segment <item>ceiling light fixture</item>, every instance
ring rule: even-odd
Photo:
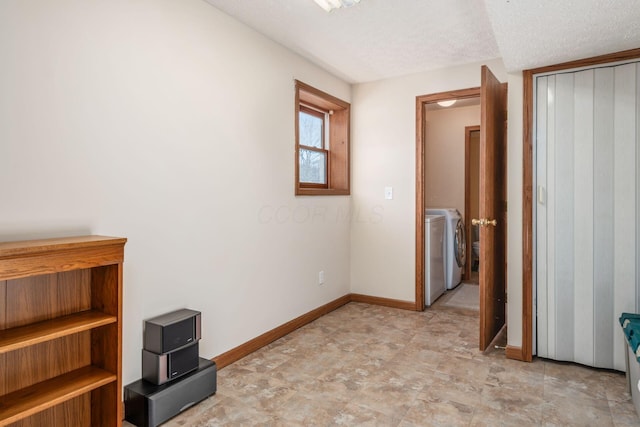
[[[319,6],[327,12],[331,12],[334,9],[350,7],[358,3],[361,0],[314,0]]]
[[[449,107],[456,103],[457,100],[455,99],[452,100],[440,101],[436,103],[442,107]]]

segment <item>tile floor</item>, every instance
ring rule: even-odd
[[[624,374],[538,359],[531,363],[507,360],[500,349],[484,355],[477,349],[478,313],[437,305],[421,313],[356,303],[350,303],[218,372],[218,393],[166,423],[166,427],[187,426],[313,426],[481,426],[640,426],[640,421],[625,390],[626,382]]]

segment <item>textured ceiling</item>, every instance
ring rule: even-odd
[[[500,57],[509,71],[519,70],[633,48],[640,47],[640,0],[364,0],[352,7],[327,13],[310,0],[205,0],[210,4],[347,81],[354,83],[365,82],[467,63],[483,61]]]
[[[521,70],[555,64],[629,49],[640,48],[640,0],[485,0],[488,12],[503,61],[509,71]]]

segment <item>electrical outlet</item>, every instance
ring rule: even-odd
[[[320,285],[324,284],[325,280],[324,271],[320,271],[318,275],[318,284]]]

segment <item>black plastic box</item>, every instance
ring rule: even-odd
[[[155,427],[175,416],[197,403],[214,394],[217,389],[217,368],[215,362],[199,357],[199,366],[197,370],[181,378],[162,385],[155,385],[143,380],[139,380],[124,387],[125,409],[125,420],[139,427]]]

